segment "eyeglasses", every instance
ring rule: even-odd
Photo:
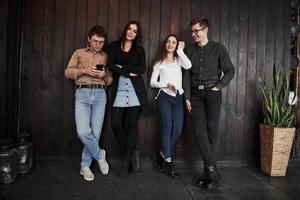
[[[92,39],[91,41],[94,43],[99,44],[97,43],[101,44],[104,43],[104,40],[98,40]]]
[[[198,32],[204,30],[205,28],[206,27],[198,29],[189,30],[190,33],[198,34]]]

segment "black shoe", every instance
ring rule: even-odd
[[[179,176],[179,174],[175,172],[175,169],[172,162],[168,162],[164,161],[163,164],[163,173],[165,173],[165,174],[174,178],[178,178]]]
[[[135,173],[139,171],[141,167],[140,156],[140,154],[138,150],[135,150],[132,154],[130,161],[130,163],[129,168],[130,172]]]
[[[215,166],[212,165],[207,168],[207,182],[205,183],[205,187],[208,189],[215,189],[217,186],[221,177]]]
[[[202,174],[197,180],[196,184],[200,187],[206,187],[207,181],[207,177],[206,179],[207,174],[207,170],[205,169],[204,169]]]
[[[159,154],[153,157],[153,168],[159,171],[159,172],[163,172],[163,168],[164,158]]]
[[[129,170],[129,161],[124,161],[121,166],[120,170],[119,170],[118,174],[120,178],[126,178],[128,176]]]

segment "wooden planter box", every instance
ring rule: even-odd
[[[275,128],[267,126],[263,124],[260,124],[260,134],[261,156],[261,170],[265,173],[270,176],[285,176],[290,154],[291,149],[295,132],[295,128]]]

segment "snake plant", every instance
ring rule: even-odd
[[[274,66],[273,73],[273,88],[269,91],[266,86],[265,81],[263,81],[259,77],[259,84],[262,91],[263,97],[263,104],[264,124],[265,124],[271,127],[292,127],[294,120],[295,116],[294,111],[292,105],[288,105],[289,89],[289,77],[287,73],[282,71],[277,71]]]

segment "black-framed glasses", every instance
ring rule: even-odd
[[[198,29],[189,30],[190,33],[198,34],[198,32],[204,30],[205,28],[206,27]]]
[[[101,44],[105,42],[105,40],[99,40],[93,39],[91,41],[94,43],[96,43],[99,44],[97,43]]]

